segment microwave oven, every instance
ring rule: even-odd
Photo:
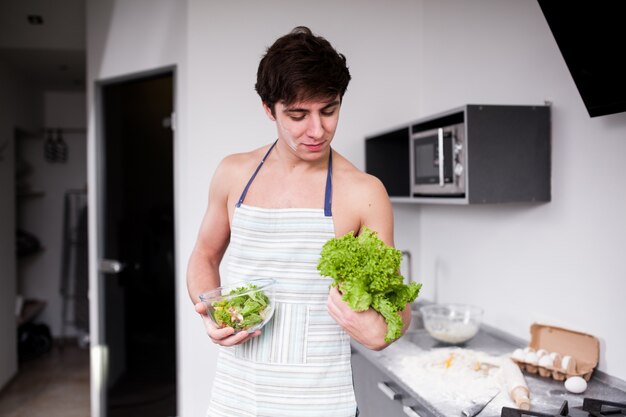
[[[431,196],[444,197],[461,197],[465,196],[466,184],[465,153],[467,148],[464,122],[423,131],[417,130],[415,125],[411,131],[409,156],[410,160],[410,181],[413,197],[427,197]]]

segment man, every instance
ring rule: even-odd
[[[208,205],[188,267],[188,289],[197,312],[202,314],[207,333],[213,342],[221,346],[208,416],[287,416],[354,417],[356,412],[350,363],[350,337],[370,349],[379,350],[389,345],[384,341],[386,322],[373,308],[363,312],[352,312],[335,287],[329,290],[330,279],[320,275],[316,268],[322,246],[329,239],[352,231],[356,234],[365,227],[375,230],[386,244],[393,246],[393,212],[386,190],[379,180],[359,170],[330,147],[338,122],[343,97],[350,79],[345,57],[337,52],[326,39],[313,35],[307,27],[298,27],[272,44],[259,64],[256,87],[267,117],[277,125],[277,141],[252,151],[228,156],[220,163],[211,182]],[[206,316],[206,309],[197,296],[220,285],[219,265],[228,246],[229,250],[228,279],[232,281],[268,277],[277,281],[275,314],[266,327],[253,333],[236,332],[231,328],[217,328]],[[401,314],[406,328],[410,320],[410,308]]]

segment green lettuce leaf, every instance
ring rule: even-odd
[[[333,279],[332,286],[337,286],[342,294],[342,298],[354,311],[364,311],[371,307],[382,315],[387,324],[387,329],[385,341],[390,342],[401,336],[402,328],[402,321],[399,313],[410,303],[416,300],[422,285],[414,282],[407,285],[403,283],[404,279],[399,273],[402,255],[401,251],[387,245],[379,239],[376,232],[368,228],[364,228],[359,236],[355,237],[352,231],[341,237],[329,239],[323,246],[317,268],[322,275]]]

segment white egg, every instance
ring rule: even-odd
[[[525,356],[524,352],[522,349],[518,348],[517,350],[516,348],[512,354],[512,358],[521,361],[523,361]]]
[[[539,358],[538,365],[544,367],[548,367],[548,368],[552,367],[554,362],[553,358],[549,355],[544,355]]]
[[[536,365],[538,361],[539,358],[535,352],[527,352],[525,356],[524,361],[530,364]]]
[[[560,369],[561,367],[561,363],[562,359],[561,355],[557,352],[552,352],[549,356],[551,357],[553,361],[553,365],[552,366],[557,369]]]
[[[540,349],[538,350],[537,351],[537,355],[539,358],[543,357],[543,356],[548,354],[548,351],[544,349]]]
[[[579,394],[585,391],[587,387],[587,383],[585,379],[581,377],[577,376],[573,376],[566,379],[564,385],[566,390],[572,393]]]
[[[562,358],[561,363],[561,368],[564,372],[569,373],[575,373],[576,367],[576,359],[569,355],[567,355]]]

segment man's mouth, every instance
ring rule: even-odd
[[[321,143],[313,144],[302,144],[310,151],[317,151],[321,150],[323,146],[323,142],[319,142]]]

